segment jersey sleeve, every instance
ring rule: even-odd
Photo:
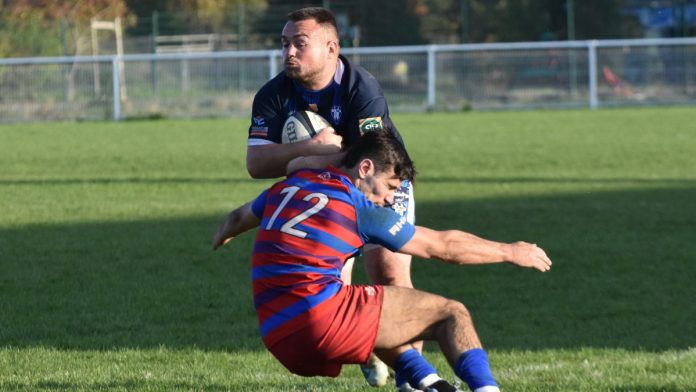
[[[265,189],[252,203],[251,208],[254,215],[260,219],[262,219],[264,209],[266,202],[269,189]]]
[[[391,209],[378,207],[373,205],[367,205],[356,208],[358,219],[358,229],[363,240],[368,243],[373,243],[383,246],[392,251],[398,251],[415,235],[415,226],[407,221],[406,217],[400,215]]]
[[[274,143],[281,143],[282,139],[282,127],[287,117],[286,112],[280,103],[281,99],[279,90],[280,86],[274,80],[263,86],[257,93],[252,104],[251,123],[248,133],[248,146],[260,145]]]
[[[378,82],[370,73],[363,69],[357,68],[355,74],[355,81],[350,94],[350,99],[347,122],[348,127],[354,130],[351,134],[356,135],[361,135],[367,132],[382,129],[389,128],[399,141],[403,141],[395,125],[391,119],[387,102],[381,87]]]

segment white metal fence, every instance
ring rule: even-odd
[[[696,38],[662,39],[409,46],[343,49],[343,53],[365,67],[380,81],[393,111],[453,111],[475,109],[553,108],[691,104],[696,103]],[[249,114],[253,97],[258,88],[281,69],[280,50],[254,51],[79,57],[0,59],[0,122],[115,119],[161,117],[206,117]]]

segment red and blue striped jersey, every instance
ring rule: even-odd
[[[394,251],[399,250],[415,234],[415,227],[391,209],[378,207],[372,203],[356,188],[345,174],[334,168],[320,170],[308,169],[299,170],[284,180],[275,184],[256,198],[252,205],[252,210],[261,220],[253,251],[252,262],[253,295],[261,334],[268,348],[284,337],[307,325],[311,319],[322,316],[343,299],[338,294],[342,284],[340,274],[345,260],[358,253],[361,247],[368,242],[378,243]]]

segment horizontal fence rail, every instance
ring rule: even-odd
[[[696,100],[696,38],[569,41],[347,48],[341,52],[367,69],[380,81],[393,111],[442,111],[541,108],[607,107],[644,105],[693,104]],[[208,117],[249,114],[253,97],[258,88],[282,69],[280,50],[137,54],[118,56],[94,56],[0,59],[0,122],[63,120],[83,120],[170,117]]]

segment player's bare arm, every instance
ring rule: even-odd
[[[299,156],[323,155],[339,153],[341,149],[342,137],[336,133],[332,128],[326,128],[320,132],[313,138],[306,141],[289,144],[270,144],[247,147],[247,169],[251,177],[259,179],[264,178],[274,178],[286,176],[286,167],[289,161]]]
[[[344,151],[339,153],[326,155],[301,156],[293,159],[287,165],[286,173],[289,174],[297,170],[305,168],[321,169],[330,166],[338,166],[345,155]]]
[[[212,246],[214,250],[227,243],[237,236],[259,225],[261,220],[253,213],[251,207],[251,201],[238,208],[230,212],[226,220],[218,229],[214,236]]]
[[[521,241],[513,243],[504,243],[487,240],[466,232],[457,230],[437,231],[416,225],[416,232],[412,239],[401,248],[401,252],[424,258],[432,258],[455,264],[485,264],[507,262],[523,267],[534,268],[542,272],[548,271],[551,267],[552,262],[543,250],[536,245]]]

